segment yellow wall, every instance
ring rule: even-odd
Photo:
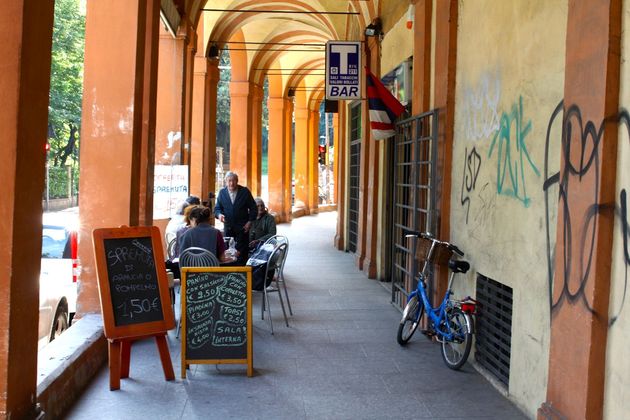
[[[546,397],[550,321],[547,249],[553,249],[556,229],[557,189],[550,191],[550,210],[546,211],[543,187],[545,172],[554,173],[559,170],[561,115],[551,123],[552,113],[563,97],[567,2],[559,0],[504,1],[488,0],[461,0],[459,4],[456,89],[456,101],[451,202],[451,239],[464,250],[472,268],[465,280],[456,285],[456,298],[475,293],[477,272],[513,288],[512,331],[509,397],[532,417]],[[551,243],[547,242],[546,223],[550,228]],[[549,163],[545,165],[545,151],[549,145]],[[547,139],[547,128],[551,125],[551,136]]]
[[[395,68],[408,58],[413,55],[413,29],[406,29],[406,24],[407,18],[405,13],[385,35],[382,42],[381,63],[381,77]]]
[[[613,248],[613,256],[609,315],[611,324],[608,332],[604,413],[604,418],[610,419],[625,418],[630,410],[630,401],[627,397],[627,392],[630,387],[630,359],[627,354],[630,347],[630,301],[630,289],[627,284],[630,276],[630,271],[624,255],[623,232],[623,224],[620,211],[622,202],[620,194],[630,189],[630,173],[628,169],[630,162],[630,122],[626,113],[630,110],[630,87],[627,82],[630,75],[630,67],[627,63],[630,43],[630,35],[627,29],[630,22],[630,5],[624,1],[624,6],[622,26],[622,45],[620,103],[621,115],[625,116],[628,125],[619,124],[619,142],[617,164],[617,182],[616,205]]]

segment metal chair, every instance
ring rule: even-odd
[[[175,254],[175,250],[177,242],[177,240],[176,238],[172,238],[168,243],[167,248],[167,256],[170,260],[171,259],[173,258]]]
[[[165,235],[165,240],[167,244],[170,244],[175,238],[176,240],[176,233],[172,232],[167,232]]]
[[[289,327],[288,319],[286,313],[280,287],[279,276],[287,250],[288,244],[284,243],[275,246],[268,259],[265,271],[265,279],[272,277],[269,286],[263,286],[263,300],[261,306],[261,319],[264,319],[264,314],[267,310],[271,330],[271,334],[273,334],[273,324],[270,307],[269,294],[277,292],[278,294],[286,326]]]
[[[282,285],[286,299],[290,315],[293,316],[292,308],[290,302],[288,294],[285,280],[283,272],[287,256],[288,255],[289,241],[287,237],[282,235],[274,235],[266,241],[264,245],[270,244],[274,246],[281,244],[286,244],[286,248],[283,254],[283,258],[280,266],[277,273],[277,284]]]
[[[218,266],[219,262],[216,256],[209,251],[203,248],[195,247],[190,247],[185,249],[180,253],[179,262],[180,268],[187,267],[207,267]]]
[[[219,266],[219,262],[216,256],[206,249],[197,247],[189,247],[180,252],[179,263],[180,269],[186,267],[210,267]],[[180,315],[177,326],[176,338],[179,338],[182,314],[180,312]]]

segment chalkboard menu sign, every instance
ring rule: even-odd
[[[107,338],[116,338],[147,335],[163,332],[174,327],[174,318],[170,300],[159,229],[155,227],[123,227],[119,228],[93,230],[93,235],[101,304],[104,321],[104,327]]]
[[[251,267],[200,267],[196,268],[182,268],[182,378],[186,377],[186,366],[191,363],[236,363],[248,365],[248,376],[252,375],[251,292]]]
[[[163,320],[158,281],[153,256],[150,236],[142,238],[127,238],[105,239],[104,243],[109,284],[112,303],[114,310],[115,326]]]

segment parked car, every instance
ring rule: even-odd
[[[40,276],[39,331],[39,348],[56,338],[68,328],[76,311],[77,283],[80,267],[78,263],[77,250],[78,208],[72,208],[64,211],[43,214],[42,247],[42,252]]]

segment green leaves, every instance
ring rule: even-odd
[[[79,0],[56,0],[53,33],[50,94],[49,99],[49,142],[51,146],[51,157],[55,157],[53,165],[61,165],[65,163],[66,158],[78,159],[78,141],[72,140],[71,135],[76,135],[80,132],[83,83],[83,71],[85,24],[85,16],[80,13]]]

